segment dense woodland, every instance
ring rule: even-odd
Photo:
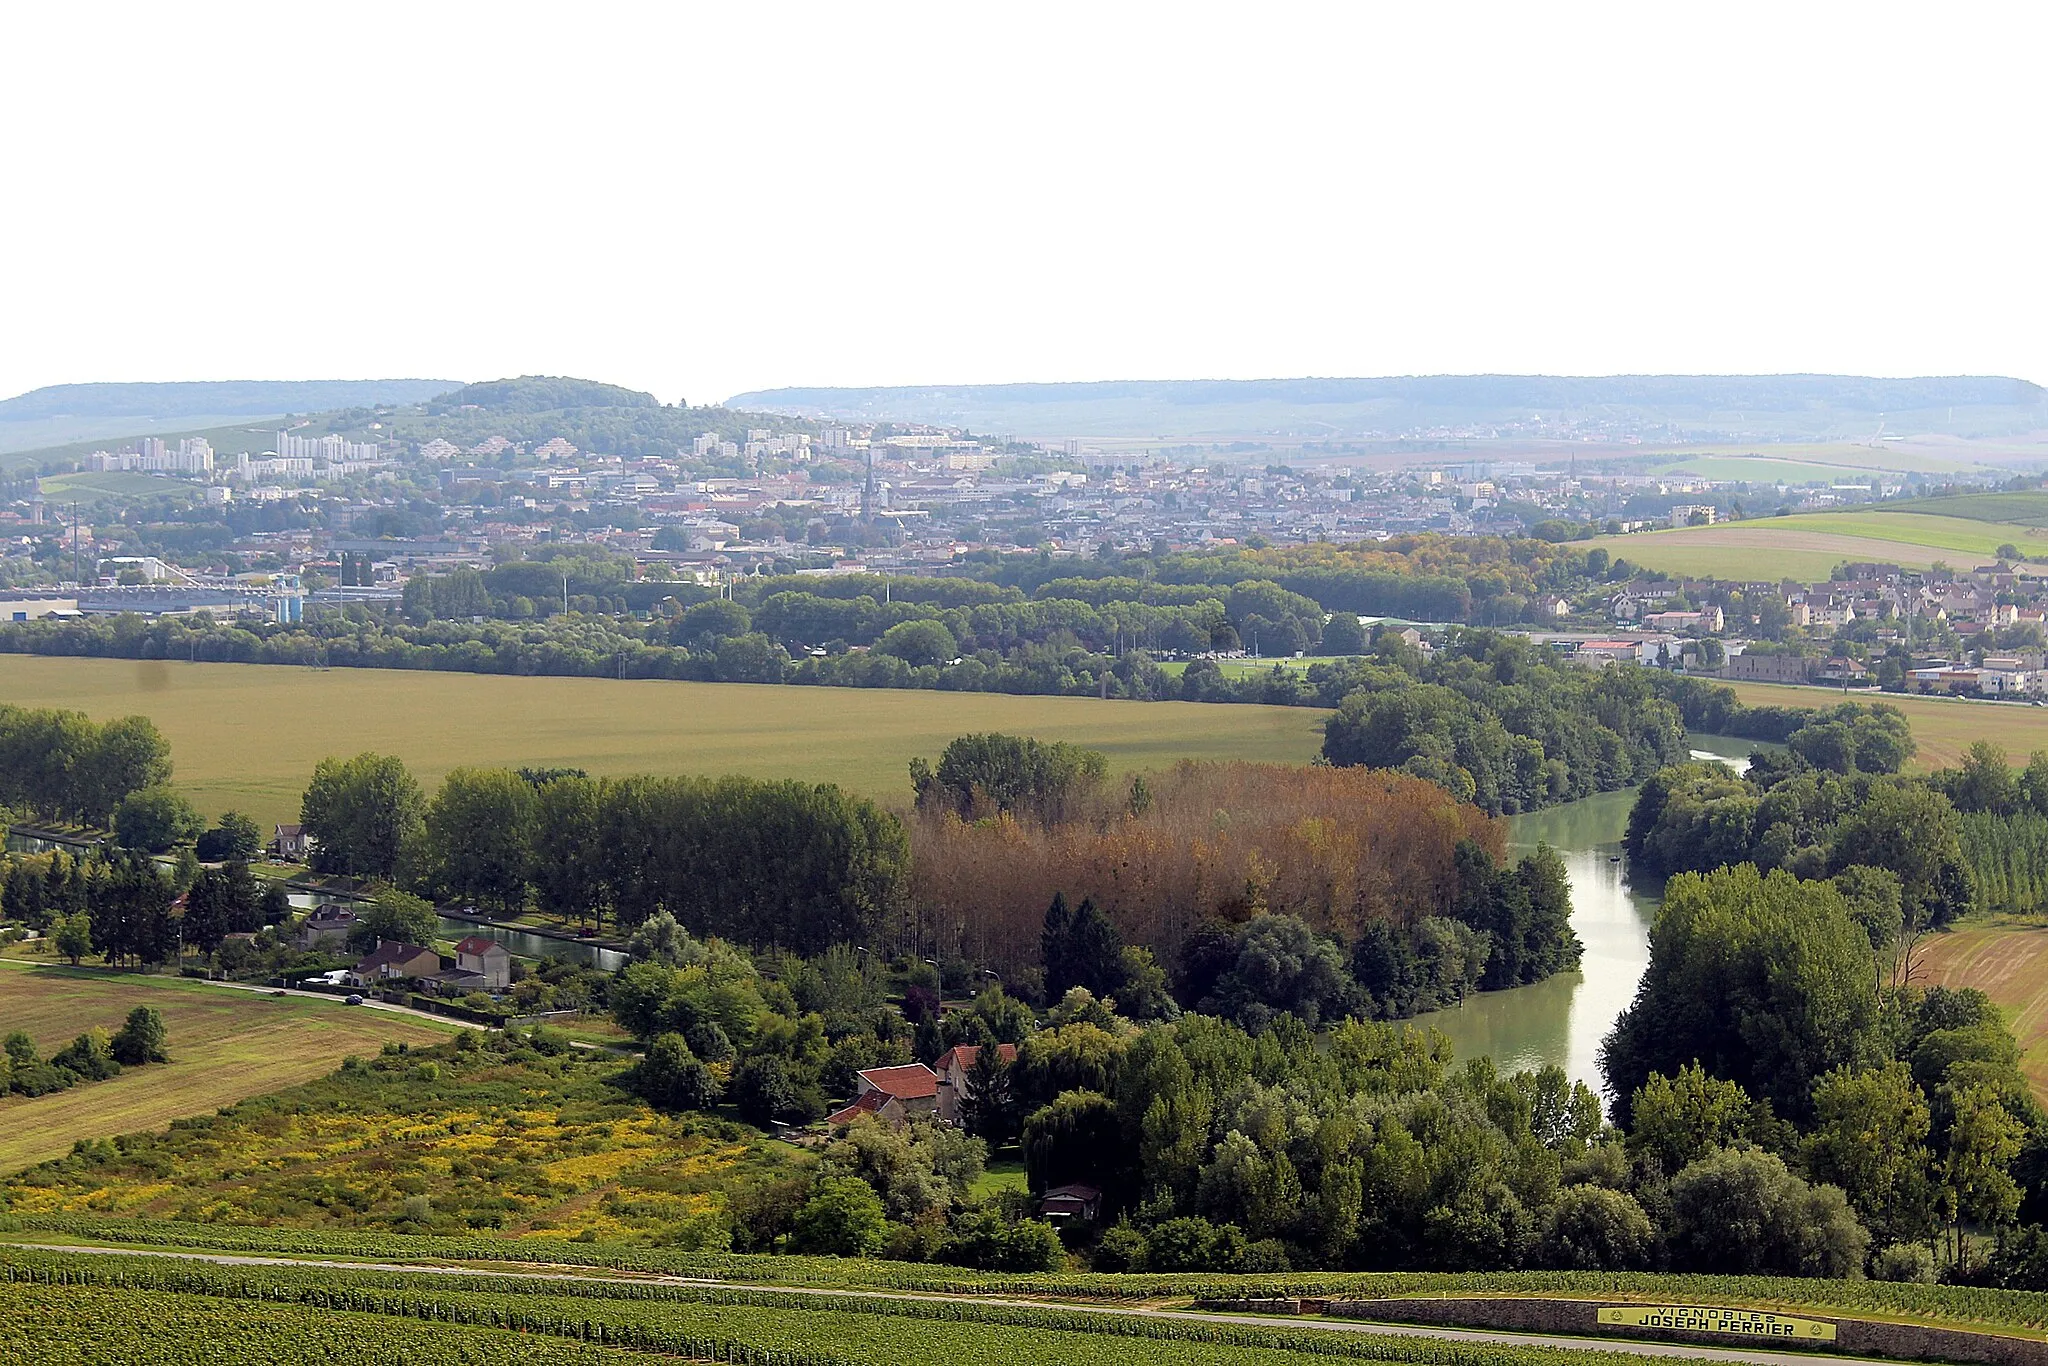
[[[1650,672],[1632,667],[1589,670],[1564,664],[1524,640],[1491,632],[1464,633],[1429,657],[1389,639],[1375,661],[1348,665],[1344,700],[1326,726],[1324,754],[1332,763],[1401,770],[1434,781],[1455,796],[1495,813],[1516,813],[1633,785],[1689,753],[1679,709],[1661,696]]]
[[[1897,773],[1913,746],[1896,708],[1849,703],[1814,714],[1781,752],[1758,752],[1740,777],[1719,763],[1684,764],[1660,772],[1643,785],[1631,813],[1626,843],[1638,874],[1653,878],[1744,863],[1809,879],[1869,876],[1874,870],[1891,879],[1903,932],[1899,972],[1920,936],[1975,910],[2030,911],[2048,894],[2048,866],[2039,858],[2048,810],[2048,755],[2039,755],[2017,774],[1995,747],[1980,741],[1959,768],[1913,777]]]
[[[1291,1011],[1313,1018],[1402,1014],[1454,1002],[1468,990],[1535,980],[1577,961],[1561,870],[1547,852],[1505,867],[1501,826],[1435,785],[1401,773],[1195,763],[1110,785],[1102,755],[1005,735],[959,738],[937,762],[912,765],[918,807],[908,822],[831,786],[732,778],[591,778],[579,773],[457,769],[429,798],[395,758],[368,754],[321,764],[301,810],[321,870],[401,883],[437,900],[514,913],[530,905],[563,918],[631,930],[663,914],[692,934],[755,949],[813,953],[843,943],[940,962],[957,981],[994,972],[1031,1000],[1056,999],[1067,985],[1085,984],[1152,1017],[1213,1000],[1220,961],[1280,954],[1293,965],[1236,992],[1244,1013]],[[1068,982],[1042,956],[1046,907],[1072,900],[1107,939],[1099,967]],[[1362,987],[1351,966],[1362,944],[1373,982]]]

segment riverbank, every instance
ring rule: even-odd
[[[1630,884],[1622,841],[1637,789],[1602,794],[1511,819],[1509,840],[1521,851],[1546,843],[1561,855],[1571,888],[1573,928],[1584,948],[1580,968],[1531,985],[1469,996],[1461,1006],[1417,1016],[1407,1023],[1434,1028],[1448,1036],[1459,1058],[1486,1055],[1504,1072],[1556,1065],[1600,1095],[1605,1091],[1597,1053],[1619,1014],[1629,1005],[1649,960],[1649,935],[1659,899]],[[1754,749],[1775,747],[1734,737],[1695,735],[1689,739],[1696,756],[1716,758],[1740,769]]]
[[[1815,709],[1849,701],[1895,706],[1907,717],[1917,749],[1910,766],[1918,772],[1955,765],[1973,742],[1986,739],[2003,748],[2011,759],[2023,765],[2029,753],[2048,749],[2048,708],[2010,702],[1860,690],[1846,694],[1840,690],[1806,686],[1736,682],[1728,684],[1743,703]]]

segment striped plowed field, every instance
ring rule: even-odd
[[[2003,1009],[2022,1051],[2021,1067],[2037,1095],[2048,1101],[2048,926],[2011,921],[1976,923],[1931,938],[1916,965],[1915,984],[1980,988]]]

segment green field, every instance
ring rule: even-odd
[[[1963,495],[1923,499],[1885,505],[1887,511],[1908,512],[1982,522],[2003,522],[2029,527],[2048,527],[2048,491],[2031,490]]]
[[[1295,673],[1305,673],[1312,665],[1337,663],[1343,660],[1345,656],[1306,656],[1301,658],[1287,657],[1230,659],[1220,659],[1215,661],[1224,677],[1235,678],[1269,673],[1277,666]],[[1176,677],[1185,672],[1188,664],[1184,661],[1170,661],[1159,664],[1162,671]]]
[[[1842,561],[1877,561],[1924,569],[1942,562],[1963,570],[1992,560],[2000,544],[2013,543],[2032,561],[2048,561],[2048,530],[2023,524],[1889,509],[1815,513],[1751,519],[1741,522],[1598,538],[1589,544],[1604,547],[1612,555],[1660,572],[1748,581],[1769,578],[1822,579]],[[1920,506],[1945,506],[1949,500]]]
[[[1886,471],[1880,466],[1858,467],[1754,456],[1709,455],[1683,459],[1668,465],[1658,465],[1655,471],[1661,474],[1688,475],[1719,481],[1738,481],[1775,484],[1781,481],[1792,484],[1853,482]]]
[[[136,472],[105,471],[53,476],[40,481],[40,488],[50,502],[105,500],[129,500],[176,494],[195,495],[199,486],[188,482]]]
[[[400,755],[428,785],[458,765],[567,766],[602,775],[638,772],[724,774],[831,781],[900,806],[909,802],[908,761],[918,755],[935,758],[949,740],[963,733],[998,730],[1081,744],[1107,752],[1113,773],[1167,765],[1183,758],[1306,762],[1319,750],[1324,713],[1316,709],[938,692],[561,678],[10,656],[0,656],[0,703],[81,709],[99,720],[137,712],[153,718],[172,744],[177,783],[208,816],[234,806],[267,823],[296,819],[299,797],[320,758],[370,749]]]
[[[1911,766],[1921,770],[1954,765],[1969,744],[1986,739],[2004,749],[2011,760],[2021,765],[2034,750],[2048,750],[2048,709],[2008,703],[1859,691],[1848,695],[1852,700],[1881,702],[1899,708],[1907,717],[1918,749]],[[1755,706],[1769,705],[1810,708],[1831,705],[1844,699],[1839,690],[1814,687],[1738,682],[1729,684],[1743,703]]]
[[[87,1027],[115,1030],[135,1005],[153,1005],[165,1018],[171,1062],[128,1070],[120,1076],[47,1096],[0,1100],[0,1173],[64,1154],[75,1140],[156,1129],[172,1121],[327,1074],[348,1054],[375,1054],[388,1039],[422,1043],[442,1041],[455,1029],[396,1014],[306,998],[277,998],[178,979],[0,962],[0,1035],[25,1029],[47,1057]]]
[[[1754,445],[1716,444],[1658,453],[1632,455],[1613,462],[1617,466],[1661,472],[1690,472],[1709,478],[1847,482],[1879,473],[1959,474],[1984,472],[1988,462],[1977,457],[1979,449],[1986,455],[2003,453],[2007,448],[1994,442],[1980,448],[1966,442],[1944,449],[1941,445],[1884,443],[1876,446],[1864,441],[1773,443],[1761,449]],[[1728,467],[1739,462],[1761,468],[1763,473],[1711,473],[1707,470]]]

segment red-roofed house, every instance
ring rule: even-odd
[[[827,1116],[826,1123],[834,1128],[846,1126],[864,1115],[871,1116],[893,1125],[903,1123],[906,1118],[900,1102],[881,1091],[869,1091],[862,1094],[847,1106]]]
[[[479,975],[484,979],[483,988],[489,991],[503,991],[510,985],[512,956],[501,942],[484,936],[472,935],[458,942],[455,947],[457,970]]]
[[[971,1097],[972,1089],[968,1076],[980,1053],[979,1045],[956,1045],[941,1056],[934,1065],[937,1078],[937,1112],[942,1121],[953,1124],[961,1123],[963,1104]],[[1004,1043],[997,1045],[998,1054],[1004,1063],[1014,1063],[1017,1056],[1017,1045]]]
[[[860,1113],[867,1113],[888,1122],[899,1123],[915,1117],[932,1117],[936,1112],[938,1101],[938,1075],[922,1064],[910,1064],[872,1068],[857,1073],[856,1091],[851,1105],[827,1118],[828,1122],[837,1125],[848,1123]]]

